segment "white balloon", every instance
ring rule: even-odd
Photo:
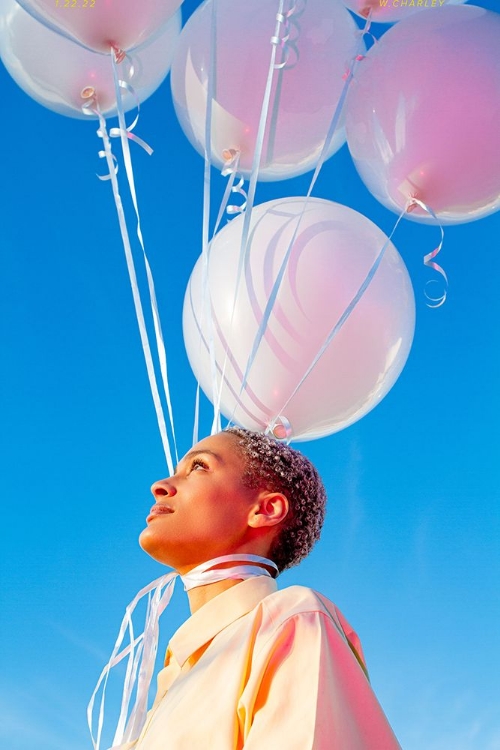
[[[112,46],[121,50],[130,51],[136,49],[150,40],[162,31],[164,25],[180,6],[182,0],[16,0],[24,9],[45,26],[86,48],[104,54],[109,54]]]
[[[292,239],[305,198],[290,198],[268,202],[253,209],[248,251],[238,289],[237,280],[243,216],[234,219],[214,238],[210,251],[206,281],[212,311],[213,325],[205,315],[203,261],[201,257],[194,268],[186,292],[183,317],[184,339],[191,366],[205,394],[214,401],[209,349],[212,335],[219,382],[224,371],[221,405],[223,415],[252,430],[266,430],[278,416],[290,422],[293,440],[313,440],[347,427],[375,407],[396,381],[408,357],[414,333],[415,309],[412,286],[403,260],[381,230],[364,216],[345,206],[319,199],[309,200],[295,239],[278,296],[243,392],[239,394],[243,376],[277,273]],[[292,395],[327,338],[361,288],[386,241],[387,247],[367,289],[298,391]]]
[[[280,0],[208,0],[195,11],[183,29],[172,67],[171,83],[174,103],[179,121],[189,140],[202,156],[205,152],[207,100],[212,90],[211,141],[211,162],[221,169],[231,149],[240,152],[239,171],[247,176],[251,173],[272,50],[271,39],[275,33]],[[288,61],[283,69],[274,71],[270,103],[259,174],[260,180],[279,180],[302,174],[315,167],[322,152],[326,136],[344,87],[344,76],[357,51],[365,51],[357,27],[349,12],[336,0],[309,0],[293,4],[287,17],[288,29],[282,28],[281,35],[289,39],[283,48],[279,46],[276,62]],[[345,141],[342,116],[337,125],[327,156],[331,156]],[[216,20],[212,25],[212,10]]]
[[[109,116],[116,114],[116,100],[111,58],[85,49],[47,28],[31,16],[14,0],[0,0],[0,56],[8,71],[21,88],[38,103],[60,114],[77,118],[85,118],[81,107],[89,99],[82,96],[82,92],[88,95],[95,91],[102,115]],[[147,98],[157,89],[168,73],[181,26],[180,10],[168,22],[161,35],[132,55],[133,73],[127,80],[136,95],[122,90],[122,97],[125,111],[132,109]]]

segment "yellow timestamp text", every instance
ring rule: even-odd
[[[55,0],[55,6],[61,8],[91,8],[95,6],[97,0]]]

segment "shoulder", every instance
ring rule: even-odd
[[[333,621],[336,626],[340,628],[337,609],[333,603],[313,589],[302,586],[295,585],[277,591],[264,598],[261,603],[263,608],[269,615],[273,621],[277,625],[291,618],[315,614]]]
[[[265,628],[270,630],[276,634],[294,623],[294,633],[301,632],[308,640],[313,632],[321,632],[330,644],[332,637],[335,642],[347,645],[367,676],[366,665],[360,640],[358,636],[336,605],[324,596],[312,589],[301,586],[291,586],[268,595],[261,603],[264,614]]]

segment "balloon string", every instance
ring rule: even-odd
[[[364,35],[369,33],[372,18],[368,17],[364,27],[359,33],[358,43],[348,71],[345,75],[343,88],[330,123],[323,147],[301,210],[292,235],[265,307],[261,322],[255,336],[250,355],[248,359],[239,393],[239,397],[246,387],[249,375],[271,316],[301,224],[304,215],[321,169],[325,161],[341,116],[349,86],[352,80],[357,66],[363,58],[364,44]]]
[[[99,108],[97,99],[94,97],[82,107],[83,114],[94,115],[99,119],[99,128],[96,133],[103,141],[104,149],[98,152],[99,158],[106,158],[109,174],[98,178],[111,180],[112,187],[126,261],[131,286],[134,305],[146,366],[152,396],[163,446],[170,473],[173,473],[173,465],[165,422],[153,362],[140,294],[137,279],[128,230],[117,178],[116,157],[112,154],[111,142],[107,131],[106,122]]]
[[[399,224],[404,217],[408,209],[407,205],[400,214],[390,234],[386,239],[382,246],[362,283],[346,308],[336,323],[331,329],[313,360],[289,397],[270,422],[267,429],[273,430],[277,421],[282,421],[287,407],[318,362],[321,358],[331,342],[339,332],[358,304],[372,281],[378,269],[386,251]]]
[[[200,395],[200,385],[198,381],[197,384],[195,398],[194,420],[193,429],[193,433],[192,444],[194,445],[198,442],[199,438],[199,417]],[[200,336],[200,349],[201,347],[201,334]]]
[[[225,153],[227,160],[221,174],[229,177],[214,228],[212,238],[216,234],[225,212],[232,214],[243,212],[247,204],[247,195],[243,188],[244,180],[238,171],[239,166],[240,152],[229,148]],[[222,369],[217,366],[215,358],[215,346],[214,323],[208,283],[208,264],[203,266],[204,272],[204,298],[208,304],[205,310],[206,318],[209,322],[209,353],[214,352],[213,363],[216,370],[212,370],[212,391],[214,411],[214,416],[211,434],[219,432],[221,428],[221,410],[222,386],[225,381],[225,374],[228,361],[228,349],[225,349]],[[238,193],[243,197],[244,201],[242,205],[228,205],[230,196],[233,192]],[[221,376],[217,379],[217,371]]]
[[[157,353],[165,398],[166,400],[176,460],[178,463],[178,455],[172,406],[169,386],[166,349],[161,324],[158,307],[153,276],[145,248],[142,232],[131,157],[129,144],[129,140],[133,138],[148,150],[148,146],[130,132],[137,124],[139,116],[139,102],[132,87],[127,82],[119,80],[115,56],[112,52],[111,57],[119,124],[119,131],[115,134],[120,136],[127,179],[136,217],[136,231],[142,251],[148,286],[150,304],[154,327]],[[127,129],[121,93],[121,89],[125,89],[136,98],[137,108],[137,115],[131,126]],[[169,472],[173,474],[173,466],[170,447],[167,437],[167,445],[164,444]],[[165,422],[162,411],[161,419]]]
[[[275,34],[271,39],[271,54],[270,61],[258,128],[248,192],[247,207],[244,213],[243,227],[238,265],[237,282],[235,291],[231,321],[232,323],[245,257],[246,257],[251,216],[254,203],[257,183],[268,116],[278,45],[281,39],[280,32],[284,17],[283,15],[285,0],[280,0],[278,12],[276,16]]]
[[[215,86],[216,80],[216,55],[217,49],[216,26],[216,3],[214,2],[211,9],[210,32],[210,51],[207,88],[207,102],[205,120],[204,178],[203,201],[202,245],[202,315],[207,322],[208,334],[208,344],[212,390],[214,394],[218,391],[217,368],[215,353],[215,340],[208,277],[210,250],[211,176],[212,146],[212,125],[213,103],[216,96]],[[214,399],[214,409],[211,433],[218,432],[220,428],[220,417]],[[199,380],[198,382],[195,410],[195,422],[192,433],[197,435],[198,431],[199,407]],[[202,347],[202,340],[200,335],[199,347]]]
[[[314,188],[320,172],[325,161],[341,116],[349,88],[359,63],[364,59],[365,46],[364,42],[364,38],[369,32],[371,25],[371,13],[366,20],[364,28],[358,31],[358,43],[353,57],[348,68],[343,76],[344,84],[330,124],[320,156],[317,164],[306,196],[307,201],[310,197]]]
[[[280,109],[281,97],[285,71],[293,69],[299,61],[300,53],[297,43],[301,30],[299,20],[305,9],[307,0],[299,0],[282,16],[283,28],[282,38],[275,41],[282,50],[281,62],[276,62],[274,67],[277,72],[276,83],[271,112],[269,118],[268,139],[266,153],[266,164],[273,163],[278,117]]]
[[[247,203],[247,193],[242,189],[244,182],[243,178],[238,171],[239,166],[240,152],[230,148],[226,153],[228,158],[224,166],[221,174],[225,176],[229,175],[229,178],[214,229],[214,236],[215,236],[225,211],[232,213],[242,212],[246,209]],[[229,361],[229,351],[227,346],[224,351],[224,359],[222,368],[218,368],[220,375],[220,386],[212,389],[214,408],[214,413],[218,419],[218,424],[214,421],[212,428],[212,433],[220,431],[220,424],[221,404],[223,388],[227,366]],[[228,205],[231,192],[236,192],[242,195],[244,202],[241,206]],[[212,310],[211,320],[212,330],[214,325]],[[236,187],[233,183],[238,180]]]
[[[435,271],[440,274],[444,281],[445,288],[442,294],[438,297],[433,297],[428,294],[427,289],[424,292],[425,296],[430,301],[426,303],[428,307],[433,308],[439,307],[446,301],[447,295],[448,279],[445,271],[434,259],[440,252],[444,243],[444,229],[438,218],[433,210],[418,198],[412,197],[406,211],[411,212],[417,205],[421,208],[433,218],[437,223],[439,227],[441,235],[439,244],[434,250],[424,256],[423,262],[426,267],[431,268]],[[426,288],[432,283],[438,283],[433,279],[426,282]]]
[[[227,348],[229,364],[234,368],[238,382],[242,379],[243,373],[240,369],[236,360],[227,344],[224,332],[218,323],[216,315],[214,313],[214,322],[221,345],[223,349]],[[247,392],[256,409],[261,413],[266,411],[265,405],[260,401],[255,393],[248,389]],[[205,349],[208,353],[208,344],[201,327],[199,319],[195,316],[194,321],[196,330]],[[250,411],[248,406],[241,404],[242,410],[249,416],[252,421],[259,421],[259,417]],[[194,306],[192,284],[189,289],[188,303],[191,308],[192,314],[194,314]],[[232,387],[230,382],[226,382],[226,386],[231,397],[237,399],[237,393]],[[219,372],[221,371],[220,365],[217,365]]]
[[[281,36],[282,28],[286,20],[293,11],[294,6],[285,13],[285,0],[279,0],[278,11],[275,16],[275,26],[274,33],[270,40],[271,46],[271,52],[267,78],[264,93],[255,146],[252,163],[251,174],[249,184],[246,209],[243,215],[243,225],[238,262],[234,295],[230,320],[230,330],[233,326],[236,305],[245,259],[247,255],[251,216],[255,200],[256,188],[263,149],[266,128],[267,124],[271,98],[273,80],[276,69],[276,61],[278,46],[284,42],[284,37]],[[224,380],[221,379],[217,401],[220,402]]]

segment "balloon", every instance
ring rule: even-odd
[[[106,116],[116,114],[116,98],[111,59],[80,47],[48,29],[33,18],[14,0],[0,0],[0,55],[8,71],[23,90],[39,103],[60,114],[77,118],[85,118],[81,107],[95,91],[101,112]],[[137,106],[137,100],[143,101],[153,93],[167,75],[181,24],[180,11],[170,19],[162,31],[161,36],[142,48],[139,52],[133,55],[133,75],[126,80],[133,88],[136,96],[122,89],[122,98],[125,112]]]
[[[500,206],[500,140],[498,136],[500,117],[500,15],[477,7],[464,5],[446,7],[416,14],[389,29],[358,66],[347,97],[346,108],[346,126],[348,145],[358,172],[368,188],[378,200],[393,211],[401,213],[410,198],[415,197],[431,208],[442,224],[472,221],[496,211]],[[408,216],[414,220],[434,223],[434,219],[417,206]]]
[[[112,47],[118,50],[129,51],[143,44],[149,39],[154,37],[179,7],[183,0],[16,0],[20,5],[35,18],[49,28],[93,51],[109,54]]]
[[[184,339],[191,367],[208,399],[214,400],[209,349],[212,335],[218,379],[224,370],[221,406],[222,414],[250,430],[266,430],[280,416],[282,428],[290,422],[292,440],[310,440],[327,435],[350,425],[371,410],[391,388],[403,368],[411,347],[415,321],[414,297],[411,282],[401,257],[379,228],[355,210],[326,200],[310,199],[297,232],[277,299],[242,393],[243,375],[279,268],[292,239],[305,198],[286,198],[259,205],[252,210],[250,240],[242,277],[237,287],[237,278],[243,215],[234,219],[217,234],[211,244],[205,288],[202,257],[197,261],[186,290],[183,315]],[[369,286],[298,391],[292,395],[330,333],[357,294],[385,243],[389,243]],[[206,318],[205,290],[211,302],[213,324]]]
[[[360,16],[366,18],[371,11],[371,19],[376,22],[390,23],[404,19],[413,13],[427,9],[434,9],[442,7],[445,5],[454,5],[466,2],[468,0],[342,0],[345,6]]]
[[[212,163],[221,168],[232,149],[240,152],[240,172],[247,176],[251,173],[257,135],[269,68],[279,0],[216,0],[208,0],[190,18],[183,30],[172,66],[171,83],[175,107],[181,126],[194,147],[204,156],[206,111],[211,82],[213,87],[211,142]],[[345,8],[333,0],[309,0],[304,4],[297,3],[288,21],[289,44],[278,50],[277,63],[288,61],[286,66],[274,74],[271,101],[259,176],[263,180],[278,180],[298,175],[314,168],[321,153],[326,136],[344,85],[343,77],[358,48],[363,53],[364,48],[353,19]],[[341,119],[327,156],[331,155],[346,141]],[[215,24],[212,30],[212,10],[215,14]],[[211,42],[212,36],[216,41],[214,53]],[[215,75],[209,74],[213,63]],[[281,37],[288,32],[282,27]]]

